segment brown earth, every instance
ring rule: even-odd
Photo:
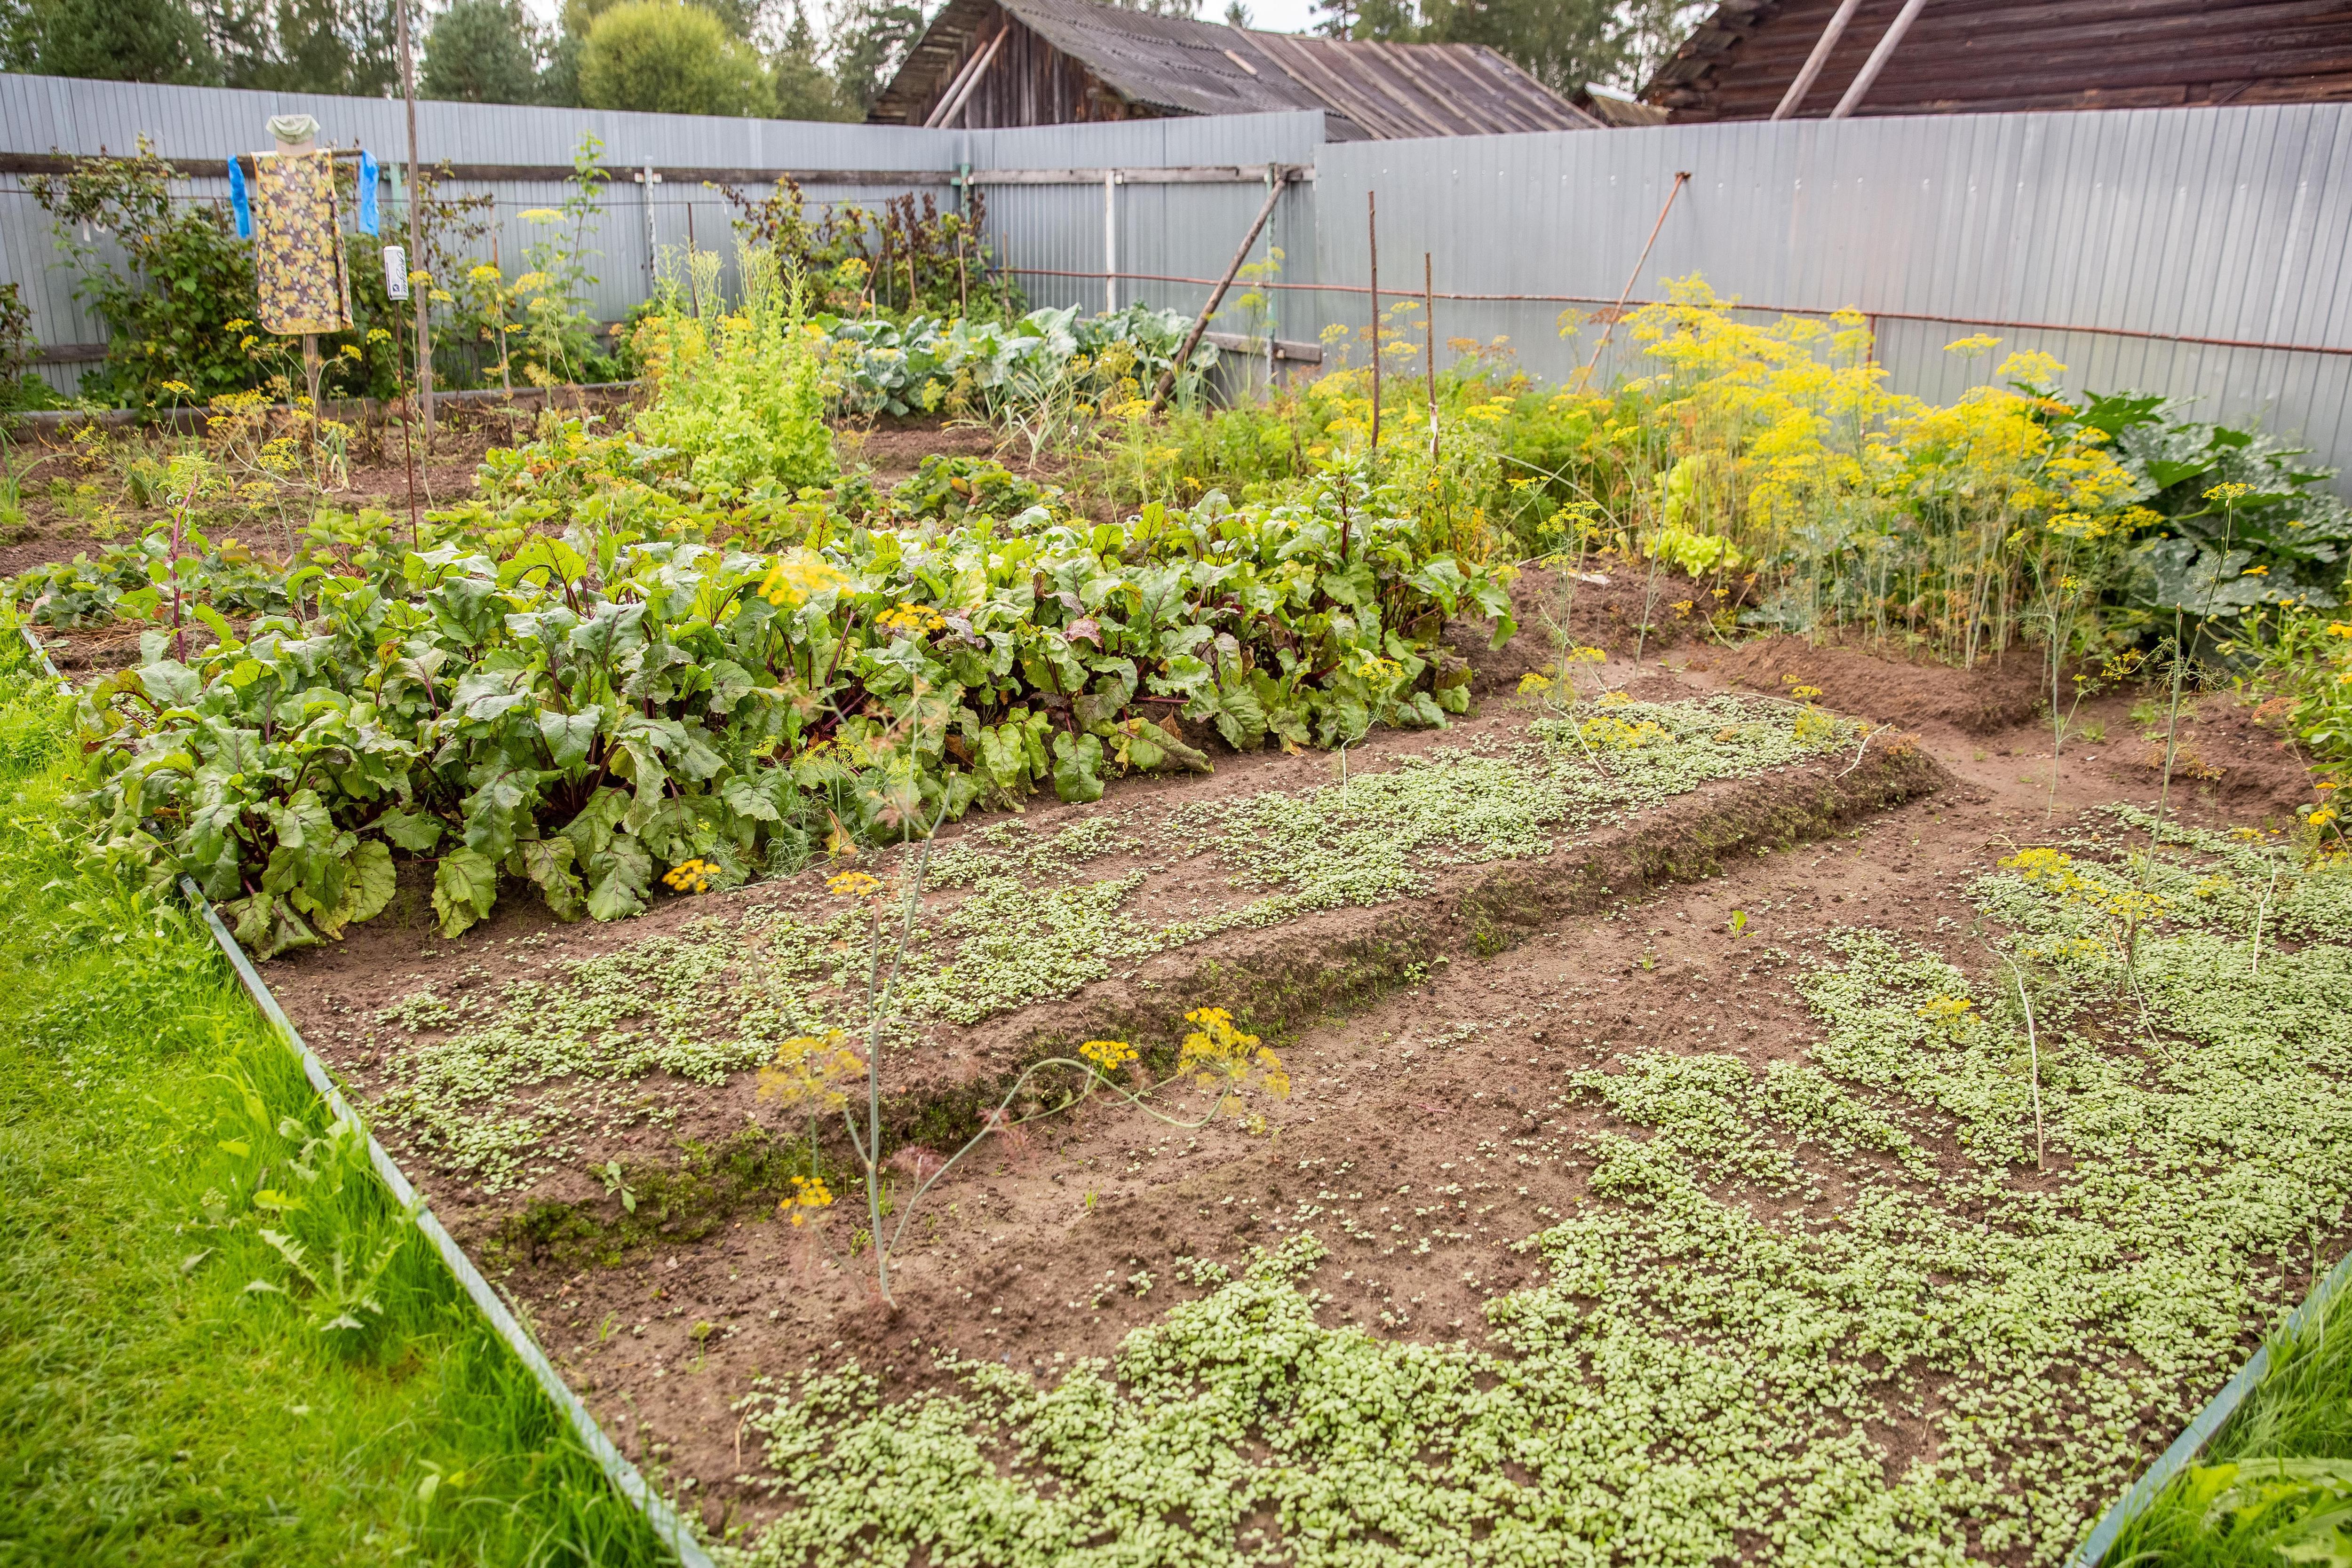
[[[1451,1343],[1481,1334],[1484,1301],[1531,1280],[1536,1266],[1510,1249],[1582,1194],[1575,1162],[1520,1166],[1512,1140],[1612,1126],[1601,1111],[1543,1111],[1564,1074],[1661,1044],[1727,1041],[1758,1062],[1801,1054],[1816,1027],[1784,979],[1787,956],[1834,926],[1866,922],[1934,945],[1973,918],[1965,883],[1997,859],[2113,800],[2153,803],[2158,780],[2120,695],[2086,706],[2052,789],[2048,728],[1990,721],[2014,695],[1975,673],[1874,660],[1867,652],[1769,643],[1735,650],[1676,645],[1662,668],[1614,659],[1597,673],[1652,698],[1801,677],[1873,716],[1916,713],[1908,732],[1878,730],[1859,759],[1711,785],[1548,859],[1459,869],[1426,896],[1223,937],[938,1040],[950,1069],[892,1087],[913,1097],[1100,1031],[1146,1039],[1194,1002],[1227,1004],[1282,1051],[1295,1086],[1268,1138],[1221,1121],[1184,1133],[1105,1101],[983,1151],[926,1199],[892,1264],[893,1306],[877,1299],[870,1260],[845,1253],[858,1218],[838,1205],[821,1234],[780,1224],[770,1187],[681,1183],[678,1216],[635,1226],[581,1160],[543,1185],[536,1228],[412,1165],[435,1203],[472,1241],[625,1452],[695,1483],[709,1521],[763,1518],[762,1492],[744,1485],[739,1399],[755,1376],[855,1355],[899,1390],[928,1379],[929,1350],[944,1346],[1045,1374],[1069,1357],[1104,1354],[1179,1294],[1178,1258],[1240,1261],[1250,1249],[1309,1228],[1331,1246],[1310,1284],[1333,1294],[1325,1312],[1388,1335]],[[716,903],[670,900],[627,927],[550,928],[518,902],[454,945],[387,917],[339,946],[265,970],[305,1033],[365,1092],[373,1067],[360,1045],[372,1013],[429,975],[488,983],[520,967],[519,943],[540,936],[572,956],[677,927]],[[2299,763],[2275,735],[2225,696],[2199,704],[2170,803],[2189,820],[2283,827],[2309,792]],[[1035,827],[1328,779],[1328,757],[1226,757],[1213,777],[1129,779],[1094,808],[1033,810]],[[626,1167],[692,1166],[681,1146],[740,1130],[747,1116],[793,1134],[739,1081],[632,1136]],[[1354,767],[1376,768],[1416,749],[1512,734],[1527,710],[1490,697],[1473,718],[1441,735],[1381,734],[1350,752]],[[1396,1244],[1416,1192],[1464,1185],[1447,1244],[1418,1255]],[[1148,899],[1225,898],[1213,876],[1154,870]],[[1877,1432],[1896,1466],[1924,1440],[1921,1426]],[[1519,644],[1481,672],[1490,689],[1530,666]],[[723,895],[740,901],[800,897],[806,878]],[[1845,1201],[1851,1185],[1826,1167],[1816,1218]]]

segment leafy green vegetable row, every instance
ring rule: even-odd
[[[451,935],[490,914],[505,877],[529,882],[558,917],[610,919],[643,909],[657,872],[699,861],[726,883],[802,861],[814,845],[903,838],[984,800],[1011,803],[1048,784],[1065,800],[1090,800],[1121,770],[1209,764],[1175,721],[1211,724],[1230,746],[1339,744],[1381,724],[1434,725],[1467,706],[1468,664],[1440,644],[1448,616],[1478,613],[1510,635],[1507,573],[1428,550],[1419,522],[1364,513],[1328,487],[1302,503],[1234,510],[1214,495],[1189,513],[1150,507],[1127,528],[1063,523],[1034,508],[1003,525],[976,511],[943,538],[854,526],[772,555],[641,532],[584,506],[563,536],[485,528],[419,551],[373,539],[289,573],[286,606],[241,628],[200,604],[212,640],[147,631],[140,666],[95,685],[82,715],[107,846],[160,878],[191,874],[261,955],[331,937],[382,911],[395,890],[394,849],[436,859],[432,902]]]

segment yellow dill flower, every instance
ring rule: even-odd
[[[792,1179],[795,1191],[779,1202],[779,1212],[785,1213],[793,1228],[800,1228],[808,1222],[810,1212],[829,1207],[835,1199],[822,1176],[805,1177],[795,1176]]]
[[[710,879],[719,873],[721,869],[715,863],[696,856],[677,864],[663,875],[663,882],[677,891],[698,894],[708,891]]]
[[[1102,1040],[1091,1040],[1078,1047],[1078,1054],[1107,1074],[1127,1062],[1137,1059],[1139,1052],[1131,1046],[1123,1041]]]
[[[760,1070],[757,1093],[761,1100],[776,1099],[789,1108],[807,1106],[812,1113],[837,1110],[846,1103],[846,1094],[839,1086],[843,1080],[865,1069],[865,1061],[849,1044],[845,1032],[835,1029],[822,1035],[799,1035],[780,1044],[775,1057]]]
[[[1550,691],[1555,684],[1550,676],[1532,672],[1522,675],[1517,688],[1519,695],[1541,694]]]
[[[825,885],[828,892],[837,897],[864,898],[877,891],[881,884],[878,880],[867,873],[856,871],[844,871],[828,879]]]

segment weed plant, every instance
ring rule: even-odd
[[[1559,845],[1708,781],[1811,758],[1849,756],[1862,731],[1803,706],[1720,697],[1675,704],[1601,703],[1580,716],[1538,719],[1534,742],[1475,751],[1449,747],[1337,784],[1181,808],[1156,825],[1109,814],[1045,835],[1001,822],[923,852],[924,885],[961,895],[881,935],[872,873],[845,871],[835,883],[853,894],[805,892],[586,960],[549,959],[499,988],[450,997],[429,988],[404,998],[375,1020],[389,1085],[379,1110],[440,1165],[495,1193],[516,1188],[583,1155],[585,1141],[668,1113],[639,1082],[656,1070],[696,1084],[773,1062],[787,1050],[801,1062],[834,1061],[849,1048],[860,1072],[875,1051],[913,1051],[938,1026],[968,1026],[1028,1003],[1062,998],[1150,956],[1234,930],[1272,927],[1321,910],[1370,906],[1424,893],[1450,868],[1549,855]],[[1240,897],[1212,909],[1146,905],[1146,877],[1212,853]],[[1151,856],[1154,844],[1175,845],[1114,876],[1089,873],[1105,856]],[[888,877],[912,876],[916,849],[873,862]],[[813,1081],[794,1101],[822,1098]],[[873,967],[886,954],[887,986]]]
[[[71,804],[70,708],[15,654],[0,654],[0,769],[11,803],[0,824],[6,1001],[0,1041],[0,1562],[98,1564],[139,1563],[648,1564],[663,1560],[640,1516],[612,1492],[526,1372],[486,1326],[345,1136],[335,1134],[284,1043],[271,1037],[187,912],[121,878],[88,844],[87,821]]]
[[[2001,965],[1985,981],[1884,932],[1845,931],[1796,976],[1819,1034],[1802,1060],[1766,1065],[1701,1049],[1633,1053],[1621,1071],[1576,1074],[1555,1107],[1604,1106],[1627,1131],[1541,1128],[1477,1153],[1480,1176],[1559,1161],[1590,1170],[1587,1199],[1523,1243],[1547,1264],[1543,1281],[1489,1301],[1486,1343],[1406,1343],[1320,1322],[1312,1267],[1456,1244],[1449,1216],[1421,1239],[1361,1223],[1351,1194],[1325,1191],[1238,1274],[1196,1265],[1202,1294],[1128,1336],[1115,1355],[1039,1380],[1014,1367],[939,1355],[940,1385],[893,1400],[854,1362],[778,1380],[746,1401],[782,1516],[744,1563],[852,1562],[842,1547],[1042,1564],[1108,1543],[1166,1562],[1342,1563],[1441,1558],[1488,1542],[1531,1560],[1703,1563],[1737,1556],[1863,1563],[2059,1563],[2105,1503],[2243,1356],[2247,1337],[2309,1288],[2352,1197],[2352,1027],[2335,1000],[2352,978],[2352,876],[2275,843],[2167,827],[2135,958],[2150,1029],[2124,988],[2113,909],[2143,878],[2114,845],[2144,845],[2153,819],[2143,813],[2091,821],[2061,855],[2094,893],[2022,868],[1990,873],[1973,894],[2033,977],[2038,1050]],[[2251,925],[2266,890],[2294,910],[2294,946],[2253,959]],[[2037,1103],[2058,1177],[2032,1179]],[[1916,1433],[1906,1453],[1890,1455],[1886,1432]]]

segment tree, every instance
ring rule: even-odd
[[[456,0],[436,19],[426,38],[417,89],[424,98],[486,103],[530,103],[539,95],[538,31],[517,0]]]
[[[387,95],[398,81],[394,20],[391,0],[204,0],[204,16],[215,50],[222,59],[222,85],[267,90],[373,97]]]
[[[219,63],[209,46],[202,21],[183,0],[37,0],[10,10],[6,68],[47,75],[144,82],[205,85],[219,80]]]
[[[1627,56],[1626,32],[1617,6],[1609,0],[1430,0],[1424,34],[1431,41],[1484,44],[1497,49],[1558,93],[1571,94],[1588,82],[1611,80],[1623,68]]]
[[[833,47],[836,78],[842,93],[862,117],[897,71],[909,47],[922,35],[926,25],[922,8],[908,0],[847,0],[836,14]]]
[[[802,5],[795,0],[782,48],[770,63],[778,118],[803,120],[845,120],[860,118],[856,110],[845,102],[838,85],[819,61],[816,41]]]
[[[1710,0],[1630,0],[1623,12],[1622,58],[1616,75],[1609,83],[1636,93],[1674,54],[1696,23],[1715,7]]]
[[[1349,38],[1355,36],[1359,7],[1356,0],[1315,0],[1314,8],[1317,15],[1311,25],[1314,31],[1331,38]]]
[[[774,93],[757,55],[704,7],[662,0],[624,0],[598,16],[587,33],[580,56],[579,78],[582,101],[593,108],[728,116],[755,116],[772,112]]]
[[[579,79],[580,58],[585,43],[581,35],[567,29],[559,30],[547,51],[547,61],[540,73],[535,101],[550,107],[578,107],[582,105]]]

